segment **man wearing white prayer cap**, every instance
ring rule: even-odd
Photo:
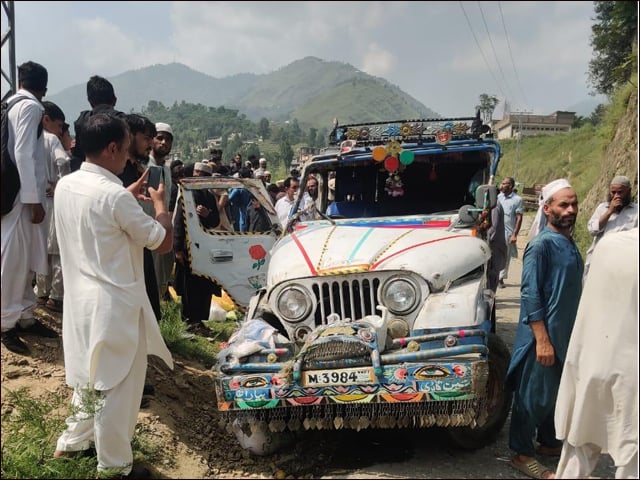
[[[619,175],[614,177],[610,183],[607,201],[599,204],[596,208],[592,216],[587,225],[587,229],[593,237],[593,241],[586,254],[585,267],[585,279],[589,269],[592,254],[597,244],[601,238],[611,232],[626,231],[638,226],[638,204],[631,201],[631,183],[629,178],[623,175]]]
[[[546,224],[527,244],[523,257],[523,267],[521,285],[521,309],[512,358],[507,373],[507,385],[514,390],[514,397],[509,435],[509,446],[515,453],[510,464],[519,471],[533,478],[553,478],[553,472],[536,459],[536,455],[559,455],[563,444],[556,438],[554,426],[554,409],[564,363],[581,293],[583,268],[582,258],[572,236],[578,211],[578,201],[576,193],[566,179],[558,179],[543,187],[540,213],[546,218]],[[534,446],[534,437],[539,441],[539,447]]]

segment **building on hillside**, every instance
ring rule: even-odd
[[[515,138],[519,131],[520,135],[529,136],[541,134],[553,135],[570,131],[575,120],[575,112],[557,111],[550,115],[535,115],[527,113],[517,113],[511,112],[501,120],[495,122],[493,128],[497,135],[498,139],[502,139]]]

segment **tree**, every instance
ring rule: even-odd
[[[294,152],[291,146],[285,138],[280,144],[280,156],[287,170],[289,170],[294,156]]]
[[[494,95],[489,95],[483,92],[479,98],[480,104],[475,106],[476,110],[480,110],[483,121],[485,124],[490,122],[492,118],[493,113],[496,107],[500,102],[498,98]]]
[[[262,137],[263,140],[267,140],[270,137],[271,131],[268,119],[263,117],[264,118],[261,118],[258,125],[257,134]]]
[[[308,133],[307,141],[308,145],[313,147],[316,143],[317,133],[317,129],[312,127],[309,130],[309,135]]]
[[[591,114],[589,118],[589,122],[593,125],[596,126],[602,123],[603,120],[606,113],[606,106],[603,104],[599,104],[594,110]]]
[[[595,1],[594,6],[596,21],[592,27],[591,45],[593,49],[593,57],[589,63],[589,84],[594,88],[595,92],[610,95],[619,86],[628,80],[633,72],[637,71],[637,2],[615,1]]]

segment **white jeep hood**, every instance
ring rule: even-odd
[[[290,234],[274,245],[267,281],[269,288],[283,281],[297,278],[372,271],[395,270],[413,271],[425,278],[436,290],[443,288],[448,281],[453,281],[488,261],[491,252],[484,240],[471,236],[469,230],[445,231],[441,229],[400,227],[320,225],[308,227]]]

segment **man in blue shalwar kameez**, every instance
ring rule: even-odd
[[[510,464],[532,478],[553,478],[553,473],[535,459],[536,451],[533,440],[536,435],[539,443],[538,454],[559,455],[562,443],[556,439],[554,427],[554,409],[564,362],[579,302],[582,287],[583,261],[572,236],[578,210],[578,200],[575,192],[564,178],[549,183],[543,190],[541,208],[548,224],[530,241],[524,252],[521,288],[521,305],[520,318],[511,361],[507,374],[507,383],[515,392],[510,426],[509,445],[516,453]]]

